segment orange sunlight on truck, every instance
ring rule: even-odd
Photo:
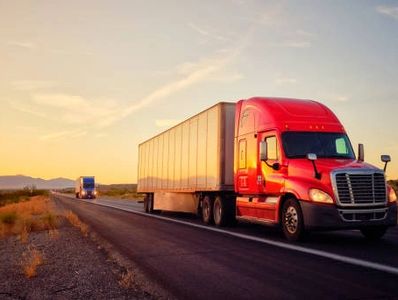
[[[356,158],[349,139],[343,126],[333,112],[323,104],[308,100],[257,97],[232,103],[219,103],[139,145],[138,192],[145,193],[145,210],[150,213],[159,210],[191,212],[200,215],[205,223],[223,226],[232,223],[237,219],[279,226],[288,240],[300,240],[306,232],[313,230],[359,229],[366,238],[373,239],[381,238],[390,226],[395,226],[397,222],[396,196],[393,190],[387,186],[384,171],[364,162],[363,146],[359,145],[358,158]],[[389,155],[383,155],[382,160],[386,165],[390,160]]]

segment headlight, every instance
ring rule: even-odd
[[[392,187],[388,185],[387,187],[388,193],[388,199],[390,203],[396,202],[397,201],[397,197],[395,192],[393,188]]]
[[[312,201],[320,203],[334,203],[332,198],[325,192],[321,191],[323,190],[315,189],[310,189],[309,192],[309,197]]]
[[[85,195],[86,193],[87,192],[83,190],[82,193],[82,195]]]
[[[95,194],[93,195],[97,195],[97,191],[95,189],[93,193]]]

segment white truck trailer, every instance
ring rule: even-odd
[[[235,103],[221,102],[152,138],[139,145],[138,192],[147,194],[144,202],[146,212],[152,212],[158,210],[175,211],[195,213],[200,212],[199,206],[201,194],[222,191],[234,193],[234,174],[233,170],[234,150],[232,146],[234,141]]]

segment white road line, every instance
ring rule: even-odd
[[[228,231],[221,229],[174,219],[156,215],[149,214],[125,207],[95,202],[88,200],[80,200],[82,201],[107,207],[110,207],[126,211],[136,214],[161,220],[182,224],[206,230],[225,234],[231,236],[247,240],[254,241],[265,244],[281,248],[326,258],[345,263],[353,265],[367,268],[392,274],[398,275],[398,268],[386,265],[341,255],[330,253],[325,251],[307,248],[301,246],[290,244],[252,236]]]

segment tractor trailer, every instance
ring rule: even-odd
[[[384,171],[365,162],[363,145],[359,144],[357,158],[343,126],[333,112],[323,104],[310,100],[256,97],[232,103],[221,102],[139,145],[138,176],[138,192],[145,194],[144,204],[146,213],[162,211],[190,212],[200,215],[204,223],[224,226],[242,220],[271,225],[280,226],[286,238],[292,241],[301,239],[307,231],[316,230],[359,229],[366,238],[375,239],[382,237],[388,228],[397,224],[396,193],[386,182],[385,169],[391,157],[382,154],[381,159],[385,164]]]
[[[97,192],[95,184],[95,177],[93,176],[81,176],[76,179],[75,186],[75,192],[76,198],[87,199],[95,199],[97,196]]]

